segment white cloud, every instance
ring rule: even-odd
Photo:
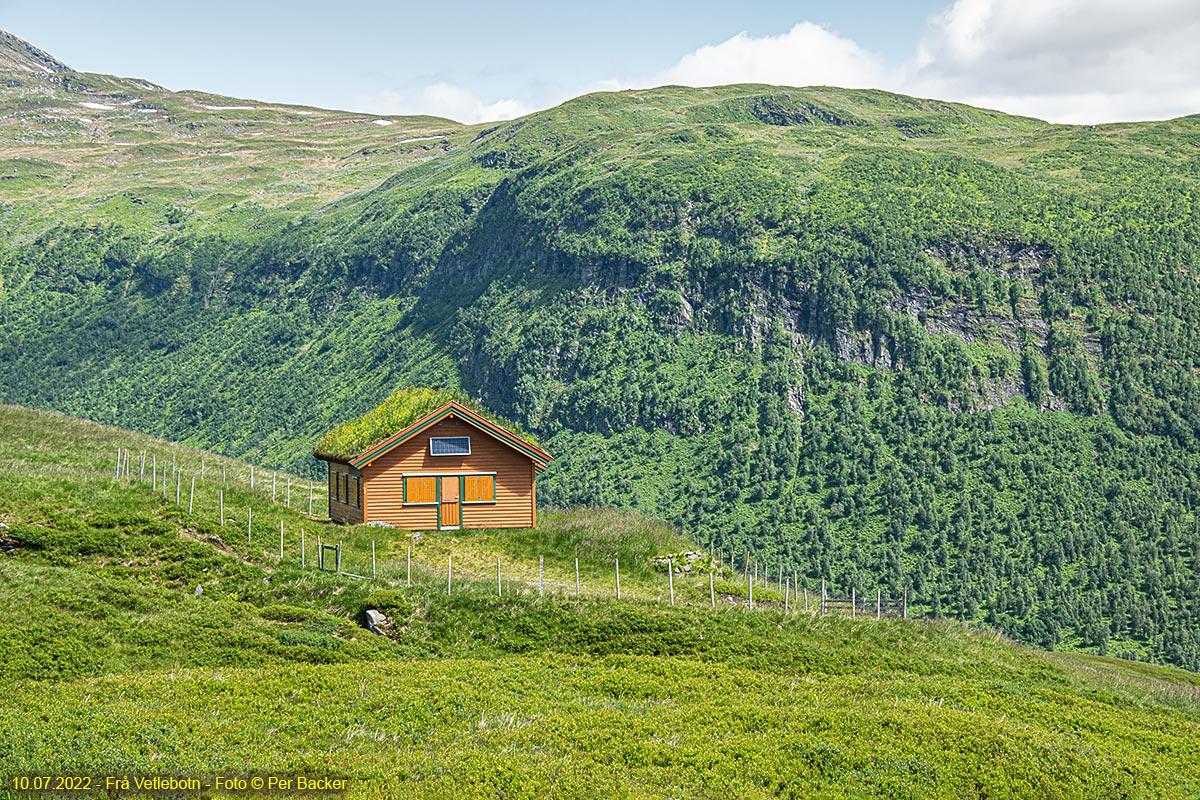
[[[768,83],[797,86],[834,85],[855,88],[877,87],[890,83],[891,79],[881,60],[852,41],[811,22],[801,22],[782,35],[754,37],[742,32],[716,45],[706,45],[686,55],[673,66],[655,75],[651,82],[700,86],[709,86],[733,83]]]
[[[1200,15],[1198,0],[1017,0],[956,0],[928,20],[921,40],[913,43],[913,57],[902,63],[889,63],[852,40],[811,22],[800,22],[781,35],[753,37],[745,32],[685,54],[669,68],[642,78],[612,77],[581,86],[574,92],[523,99],[486,99],[465,88],[439,81],[415,93],[385,91],[361,100],[356,106],[375,114],[436,114],[469,123],[514,118],[588,92],[673,84],[708,86],[735,83],[763,83],[792,86],[832,85],[854,88],[880,88],[926,97],[963,102],[1059,122],[1085,123],[1164,118],[1200,113]]]
[[[535,108],[517,99],[503,99],[491,102],[464,88],[445,82],[437,82],[424,87],[418,94],[412,95],[393,90],[386,90],[359,99],[355,106],[371,114],[390,115],[417,115],[424,114],[448,118],[469,124],[480,122],[515,118],[531,112]]]
[[[1118,120],[1162,118],[1200,112],[1200,26],[1200,5],[1193,0],[1143,0],[1135,4],[1124,0],[957,0],[946,11],[931,18],[912,62],[901,67],[898,82],[905,91],[1037,116],[1059,122],[1087,123]]]

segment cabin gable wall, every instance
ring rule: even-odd
[[[495,473],[495,503],[461,504],[461,523],[463,528],[508,527],[529,527],[534,525],[534,472],[531,460],[482,431],[451,416],[438,422],[362,467],[367,494],[366,518],[371,521],[381,521],[406,529],[425,530],[438,528],[438,507],[434,505],[405,505],[404,500],[404,476],[416,474],[450,474]],[[470,437],[470,455],[436,456],[430,452],[430,437]]]

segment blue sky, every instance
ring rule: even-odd
[[[381,113],[437,113],[468,121],[516,116],[588,91],[678,83],[693,85],[755,81],[795,85],[827,84],[874,87],[978,104],[1060,121],[1089,122],[1170,117],[1200,111],[1200,3],[1188,0],[909,0],[905,2],[640,2],[616,0],[592,4],[536,1],[487,3],[465,1],[322,3],[303,0],[285,4],[209,0],[202,2],[0,0],[0,26],[50,52],[76,69],[145,78],[175,89],[195,88],[238,97]]]

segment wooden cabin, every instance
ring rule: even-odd
[[[450,400],[383,440],[344,460],[319,452],[314,455],[328,463],[329,513],[332,520],[353,525],[376,521],[411,530],[455,530],[463,528],[536,527],[536,478],[552,458],[542,449],[457,402]]]

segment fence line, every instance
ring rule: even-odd
[[[829,595],[825,579],[820,579],[820,595],[814,603],[808,584],[801,585],[796,572],[787,577],[782,560],[771,564],[760,564],[747,548],[741,562],[746,601],[739,604],[737,592],[719,591],[715,579],[737,578],[735,555],[731,551],[727,568],[723,549],[709,556],[709,608],[717,608],[717,595],[748,608],[781,607],[784,612],[869,619],[910,618],[907,588],[899,597],[884,597],[878,586],[873,596],[860,596],[853,585],[849,597]],[[148,476],[151,491],[167,496],[170,477],[175,479],[175,506],[182,506],[183,467],[172,450],[169,471],[165,455],[160,473],[156,451],[141,451],[136,480],[131,473],[131,451],[118,446],[112,477],[145,483]],[[351,573],[343,569],[343,543],[327,544],[317,539],[317,570],[354,579],[375,580],[396,570],[377,558],[375,539],[370,542],[370,575]],[[271,474],[271,492],[260,489],[264,482],[251,465],[246,476],[247,489],[272,505],[290,508],[294,487],[288,474],[282,502],[278,495],[277,473]],[[188,515],[197,513],[197,500],[203,506],[204,483],[197,493],[196,474],[189,476]],[[677,564],[668,555],[666,588],[669,605],[676,605],[675,575]],[[616,600],[623,599],[619,558],[610,563]],[[537,594],[544,595],[547,590],[544,555],[538,555]],[[217,488],[217,523],[225,528],[225,488]],[[413,585],[414,566],[411,546],[407,548],[404,568],[406,585]],[[279,562],[287,561],[287,537],[283,520],[279,525]],[[447,554],[445,578],[446,594],[454,594],[452,554]],[[253,507],[246,504],[247,544],[253,544],[255,533]],[[581,598],[582,584],[580,559],[574,558],[574,598]],[[505,579],[501,559],[496,557],[496,595],[503,596]],[[459,581],[459,591],[478,591],[478,576]],[[308,566],[303,527],[299,531],[300,567]],[[314,482],[307,481],[309,517],[316,497]],[[229,474],[222,463],[221,487],[228,485]],[[432,568],[417,564],[417,572],[430,577]],[[782,599],[763,598],[762,592],[776,592]],[[199,478],[203,481],[207,464],[202,459]],[[558,583],[564,594],[570,591],[569,584]],[[333,569],[328,568],[327,553],[333,557]],[[531,586],[530,581],[515,579],[520,585]],[[684,582],[694,590],[696,584]],[[664,598],[659,589],[659,602]]]

